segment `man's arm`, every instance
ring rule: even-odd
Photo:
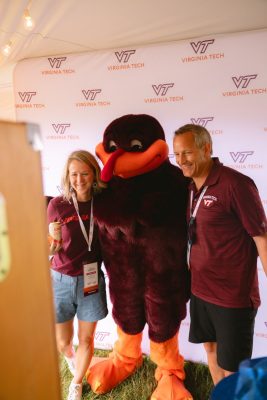
[[[266,233],[263,235],[253,237],[253,239],[255,242],[258,252],[262,265],[266,275],[267,277],[267,233]]]

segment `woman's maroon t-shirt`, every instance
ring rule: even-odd
[[[71,199],[70,203],[61,196],[53,198],[49,203],[47,209],[48,223],[58,221],[62,223],[62,248],[59,252],[55,254],[52,260],[52,268],[61,273],[72,276],[83,275],[83,262],[98,262],[99,268],[101,264],[102,260],[99,242],[97,232],[97,227],[94,225],[94,232],[92,244],[90,253],[88,250],[88,245],[83,235],[75,208]],[[85,202],[78,202],[79,212],[85,227],[88,234],[90,218],[91,201]]]

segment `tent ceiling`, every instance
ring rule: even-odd
[[[174,41],[217,34],[263,29],[267,27],[267,0],[115,0],[30,0],[0,0],[0,47],[11,40],[13,50],[7,59],[0,54],[0,67],[16,62],[22,59],[50,55],[92,51],[131,46],[143,46],[155,43]],[[23,24],[23,12],[28,5],[32,16],[35,21],[35,29],[30,32],[25,31]]]

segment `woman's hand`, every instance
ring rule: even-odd
[[[51,256],[56,254],[62,247],[62,241],[60,241],[53,239],[49,234],[48,238],[49,246],[49,255]]]

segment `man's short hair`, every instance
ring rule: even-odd
[[[211,148],[211,155],[212,153],[212,139],[210,134],[208,130],[204,127],[200,125],[194,124],[186,124],[177,129],[174,134],[176,136],[184,134],[188,132],[192,133],[194,137],[195,143],[198,148],[202,148],[206,143],[210,144]]]

